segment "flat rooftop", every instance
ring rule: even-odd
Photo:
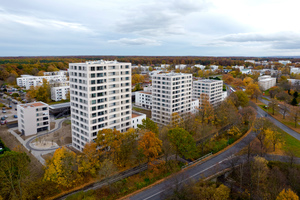
[[[132,118],[135,118],[143,115],[147,115],[145,114],[134,111],[132,111]]]
[[[116,60],[111,61],[101,60],[95,60],[93,61],[87,61],[83,63],[70,63],[70,65],[75,64],[75,65],[82,64],[115,64],[122,63],[126,63],[131,64],[128,62],[119,62]]]
[[[20,106],[24,108],[33,107],[48,106],[48,104],[41,102],[36,102],[32,103],[22,104]]]
[[[203,82],[208,83],[219,82],[223,80],[208,79],[199,79],[201,80],[193,81],[197,83],[198,82]]]
[[[152,76],[178,76],[187,75],[191,75],[193,74],[183,73],[176,73],[170,72],[172,73],[160,73]]]
[[[151,92],[139,91],[137,92],[147,94],[151,95],[152,93]]]
[[[49,106],[50,109],[56,109],[61,108],[70,107],[70,102],[65,102],[67,103],[54,104]]]

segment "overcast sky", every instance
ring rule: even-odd
[[[187,55],[198,56],[300,56],[299,0],[83,0],[2,0],[0,6],[0,56],[40,56],[63,55],[172,55],[183,56]]]

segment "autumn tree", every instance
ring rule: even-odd
[[[44,178],[45,181],[51,181],[62,187],[68,188],[72,187],[80,182],[82,178],[78,172],[77,169],[76,154],[73,152],[68,150],[64,147],[63,147],[56,150],[52,158],[46,161],[46,164]]]
[[[250,85],[248,84],[253,84],[253,79],[250,77],[246,77],[246,79],[245,77],[243,81],[246,86]]]
[[[142,151],[144,155],[147,159],[147,162],[149,162],[153,160],[158,156],[161,151],[162,142],[153,132],[149,131],[150,132],[145,132],[139,141],[138,149]]]
[[[182,128],[176,127],[177,128],[170,129],[168,132],[168,137],[176,152],[176,161],[178,155],[183,156],[188,159],[192,158],[196,150],[196,144],[193,138],[187,131]]]
[[[243,107],[247,106],[249,102],[249,99],[246,93],[240,90],[238,91],[237,91],[233,93],[231,93],[229,97],[230,99],[238,109],[239,106]]]
[[[255,118],[256,114],[256,113],[255,109],[250,106],[246,107],[245,107],[239,110],[240,115],[241,114],[243,122],[246,125],[251,125],[253,122]]]
[[[279,102],[275,99],[271,99],[268,105],[270,108],[271,110],[272,108],[272,113],[274,116],[275,112],[275,110],[276,112],[279,108],[278,104],[279,106]]]
[[[138,74],[134,74],[133,76],[132,74],[132,84],[134,85],[139,83],[143,83],[145,79],[146,78],[142,75]]]
[[[277,86],[273,86],[275,87],[271,87],[269,90],[269,93],[271,98],[274,98],[276,95],[277,94],[281,91],[279,87]]]
[[[26,153],[15,152],[11,151],[5,151],[4,154],[0,155],[0,191],[4,198],[9,199],[25,199],[25,198],[27,194],[26,193],[31,191],[26,191],[26,186],[28,183],[28,178],[30,174],[29,171],[28,167],[29,167],[30,160]]]
[[[296,106],[291,106],[290,109],[289,114],[289,118],[294,121],[295,127],[296,129],[297,125],[298,121],[299,121],[300,115],[300,107]]]
[[[290,189],[283,189],[279,194],[276,199],[277,200],[299,200],[299,198],[297,194],[295,193],[289,188]]]
[[[98,173],[100,177],[100,178],[104,179],[107,185],[109,185],[109,190],[111,187],[111,186],[109,177],[114,175],[118,170],[116,166],[114,164],[110,159],[105,159],[101,164],[100,169]]]
[[[86,143],[82,152],[84,154],[77,157],[77,160],[79,164],[78,168],[78,172],[84,173],[86,174],[90,174],[95,177],[97,169],[99,169],[100,165],[99,159],[99,155],[97,149],[97,144],[93,142],[88,142],[90,143]]]
[[[246,93],[251,96],[252,100],[254,97],[255,92],[257,93],[261,92],[260,91],[258,84],[254,83],[249,83],[251,84],[247,85],[246,89]]]
[[[139,124],[137,125],[139,129],[143,130],[147,130],[153,132],[158,135],[158,125],[149,118],[144,119],[142,120],[142,124]]]
[[[230,74],[224,74],[222,78],[223,78],[224,82],[228,84],[231,84],[234,79],[234,77]]]
[[[43,79],[43,84],[41,86],[37,87],[36,98],[39,102],[40,101],[47,103],[50,101],[51,93],[49,84],[47,80],[45,79]]]
[[[236,78],[232,81],[232,85],[237,86],[235,87],[245,86],[245,83],[241,80],[243,79],[237,78]]]
[[[278,132],[270,129],[266,129],[268,130],[265,130],[265,136],[266,134],[265,141],[264,140],[265,144],[265,145],[273,148],[273,151],[275,151],[275,148],[281,148],[283,146],[283,142],[281,134]]]

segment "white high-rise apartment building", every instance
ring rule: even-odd
[[[99,130],[106,129],[116,129],[124,132],[131,127],[131,63],[123,63],[115,61],[90,61],[83,63],[69,63],[70,89],[71,116],[72,128],[72,146],[79,150],[82,150],[85,144],[95,139]]]
[[[200,100],[203,98],[207,98],[207,99],[213,107],[214,106],[220,103],[223,99],[222,97],[223,93],[223,81],[221,80],[205,79],[201,79],[203,80],[194,81],[193,84],[193,99],[199,99],[199,104],[202,105],[202,101]]]
[[[157,123],[167,125],[172,122],[172,113],[178,113],[183,119],[187,113],[191,112],[192,90],[192,74],[170,73],[164,73],[162,74],[158,74],[152,77],[152,88],[153,86],[152,95],[152,120]]]

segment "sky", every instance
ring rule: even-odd
[[[259,57],[268,56],[300,56],[300,31],[298,10],[300,6],[300,0],[154,0],[30,0],[6,0],[1,2],[0,7],[0,56],[46,56],[87,55],[128,55],[161,56],[255,56]]]

